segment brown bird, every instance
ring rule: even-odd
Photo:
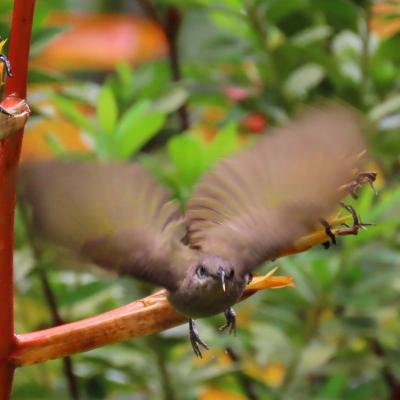
[[[171,201],[168,190],[154,180],[143,166],[136,163],[116,163],[52,161],[25,165],[21,174],[25,198],[32,207],[34,230],[43,237],[69,249],[102,267],[164,287],[169,291],[169,299],[176,309],[189,318],[190,339],[196,355],[201,356],[200,346],[209,348],[200,338],[193,319],[224,312],[227,322],[224,328],[235,329],[235,313],[231,307],[240,297],[254,270],[265,262],[274,258],[297,239],[317,226],[321,218],[329,214],[347,193],[345,189],[352,181],[360,163],[360,155],[366,148],[360,134],[360,122],[357,114],[342,106],[331,105],[308,110],[296,120],[263,136],[254,146],[221,161],[202,178],[192,194],[184,214],[175,201]]]

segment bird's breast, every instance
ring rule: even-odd
[[[174,307],[180,312],[185,315],[192,318],[201,318],[217,314],[224,311],[237,302],[243,292],[245,284],[240,283],[227,286],[225,293],[220,286],[211,285],[207,287],[187,288],[180,288],[176,291],[169,294],[169,300]]]

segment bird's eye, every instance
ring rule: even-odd
[[[201,265],[197,268],[197,273],[198,277],[203,278],[205,277],[207,272],[206,271],[205,267]]]

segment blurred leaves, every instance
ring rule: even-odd
[[[317,64],[306,64],[293,71],[286,82],[285,89],[289,96],[293,96],[301,99],[307,96],[309,91],[318,85],[324,77],[324,71],[322,67]]]
[[[110,135],[114,132],[117,122],[118,112],[116,100],[112,90],[109,86],[104,86],[100,91],[98,98],[97,113],[97,117],[99,122],[99,126],[101,130],[105,133]]]
[[[114,159],[125,160],[129,159],[133,156],[153,137],[161,130],[166,121],[167,115],[165,111],[156,111],[162,109],[161,104],[156,105],[156,110],[153,109],[153,105],[151,100],[145,98],[139,99],[121,112],[113,87],[112,81],[110,81],[99,90],[96,112],[96,119],[91,114],[87,115],[78,109],[75,101],[67,96],[63,95],[57,95],[53,96],[53,100],[65,116],[81,128],[84,132],[90,136],[94,143],[95,150],[100,158],[108,160]],[[120,84],[123,85],[126,79],[122,79]],[[175,111],[175,107],[170,107],[171,111]]]
[[[145,100],[137,103],[125,112],[122,116],[115,132],[115,144],[119,157],[117,158],[127,159],[134,154],[152,137],[159,131],[165,122],[166,118],[166,114],[159,112],[150,112],[150,102]]]
[[[233,152],[239,148],[239,138],[237,128],[235,124],[231,123],[220,129],[213,140],[206,142],[197,134],[190,132],[171,138],[167,144],[167,154],[171,165],[169,169],[164,170],[159,167],[156,160],[146,157],[143,161],[149,166],[153,173],[166,183],[172,189],[176,196],[184,202],[195,184],[203,173],[207,170],[219,159]]]

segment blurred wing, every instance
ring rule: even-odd
[[[33,216],[33,227],[40,236],[54,243],[68,248],[101,266],[119,273],[131,275],[165,287],[172,290],[179,272],[170,268],[174,251],[180,246],[180,239],[185,233],[183,221],[177,203],[169,201],[169,192],[152,178],[140,164],[112,164],[51,161],[47,162],[25,164],[21,169],[22,197],[31,205]]]
[[[311,109],[298,119],[282,128],[276,130],[264,137],[252,148],[220,162],[213,171],[207,174],[199,184],[188,204],[186,218],[188,226],[188,236],[189,246],[200,249],[207,253],[222,256],[233,262],[236,268],[246,273],[259,266],[265,261],[275,258],[281,251],[318,224],[320,218],[329,213],[346,194],[340,187],[351,180],[361,152],[366,148],[360,134],[360,126],[357,116],[348,109],[338,106],[331,106],[327,109]]]

